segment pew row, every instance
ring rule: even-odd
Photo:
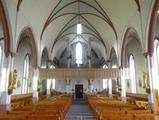
[[[87,99],[88,99],[88,103],[91,109],[94,114],[98,119],[99,120],[155,120],[155,115],[154,115],[152,110],[148,109],[142,109],[137,106],[138,105],[123,102],[123,101],[112,98],[105,97],[93,96],[88,96]]]
[[[70,96],[58,96],[49,98],[46,99],[41,101],[34,104],[33,104],[12,110],[13,111],[8,111],[7,114],[3,115],[0,116],[0,120],[64,120],[70,107],[72,103],[72,97]]]

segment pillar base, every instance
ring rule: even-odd
[[[121,97],[122,102],[126,103],[127,102],[127,98],[125,97]]]
[[[68,95],[70,91],[69,88],[70,90],[70,85],[66,85],[66,91]]]
[[[47,89],[47,97],[50,97],[51,93],[50,95],[50,89]]]
[[[110,99],[112,96],[112,94],[109,94]]]
[[[39,98],[38,93],[38,91],[33,91],[33,103],[38,102]]]
[[[3,115],[7,113],[7,111],[11,111],[11,105],[10,104],[8,105],[4,105],[0,104],[0,115]]]
[[[11,109],[11,95],[8,95],[8,92],[3,92],[1,93],[0,102],[0,114],[2,114],[6,112],[6,111],[10,111]]]
[[[148,107],[151,109],[154,109],[155,106],[154,103],[148,103]]]
[[[1,104],[10,104],[11,102],[11,96],[7,94],[9,93],[7,92],[2,92],[1,95],[1,101],[0,99]]]

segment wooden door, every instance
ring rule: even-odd
[[[77,85],[75,85],[75,90],[76,98],[83,98],[83,85],[79,84]]]

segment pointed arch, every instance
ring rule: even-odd
[[[6,15],[4,7],[2,1],[0,0],[0,19],[2,20],[2,24],[4,37],[4,50],[6,57],[8,57],[10,53],[10,38],[9,25]]]
[[[111,61],[111,65],[113,65],[113,60],[114,56],[116,60],[115,62],[118,67],[118,59],[117,54],[114,48],[115,47],[112,47],[109,55],[109,61]]]
[[[148,35],[147,48],[148,48],[147,51],[150,56],[152,56],[154,51],[153,46],[154,48],[154,39],[155,35],[154,37],[156,26],[158,14],[157,12],[159,9],[159,0],[155,0],[153,6],[151,14],[150,19],[148,30]]]
[[[42,49],[42,54],[44,53],[49,61],[49,55],[47,47],[44,47],[43,51]],[[42,57],[42,55],[40,56]]]
[[[18,53],[18,51],[19,47],[22,41],[25,37],[29,37],[31,39],[28,39],[31,44],[33,55],[33,65],[36,69],[37,67],[37,57],[38,53],[37,55],[37,49],[35,39],[32,31],[30,27],[26,27],[25,29],[24,27],[24,31],[23,29],[20,35],[18,40],[19,40],[17,45],[17,49],[16,49]]]
[[[110,61],[112,58],[113,53],[115,53],[115,54],[117,58],[117,54],[114,48],[113,46],[110,51],[109,58]]]
[[[49,56],[48,52],[47,47],[45,47],[42,52],[41,55],[40,63],[41,61],[40,65],[41,63],[41,66],[45,65],[43,66],[48,67]]]
[[[121,66],[123,69],[125,61],[124,59],[125,57],[125,50],[126,46],[128,43],[129,42],[132,40],[128,38],[132,37],[139,42],[139,44],[142,50],[143,50],[142,47],[142,45],[137,32],[133,27],[129,27],[125,30],[127,31],[125,32],[122,44],[121,53]]]

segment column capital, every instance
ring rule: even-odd
[[[16,54],[17,53],[11,52],[10,51],[11,58],[14,58]]]
[[[72,58],[72,55],[68,55],[67,58],[68,60]]]
[[[90,57],[88,54],[87,59],[91,60],[91,55]]]
[[[113,60],[109,59],[105,61],[108,63],[113,62],[111,61]]]
[[[149,54],[148,52],[144,52],[143,55],[146,59],[147,58]]]

